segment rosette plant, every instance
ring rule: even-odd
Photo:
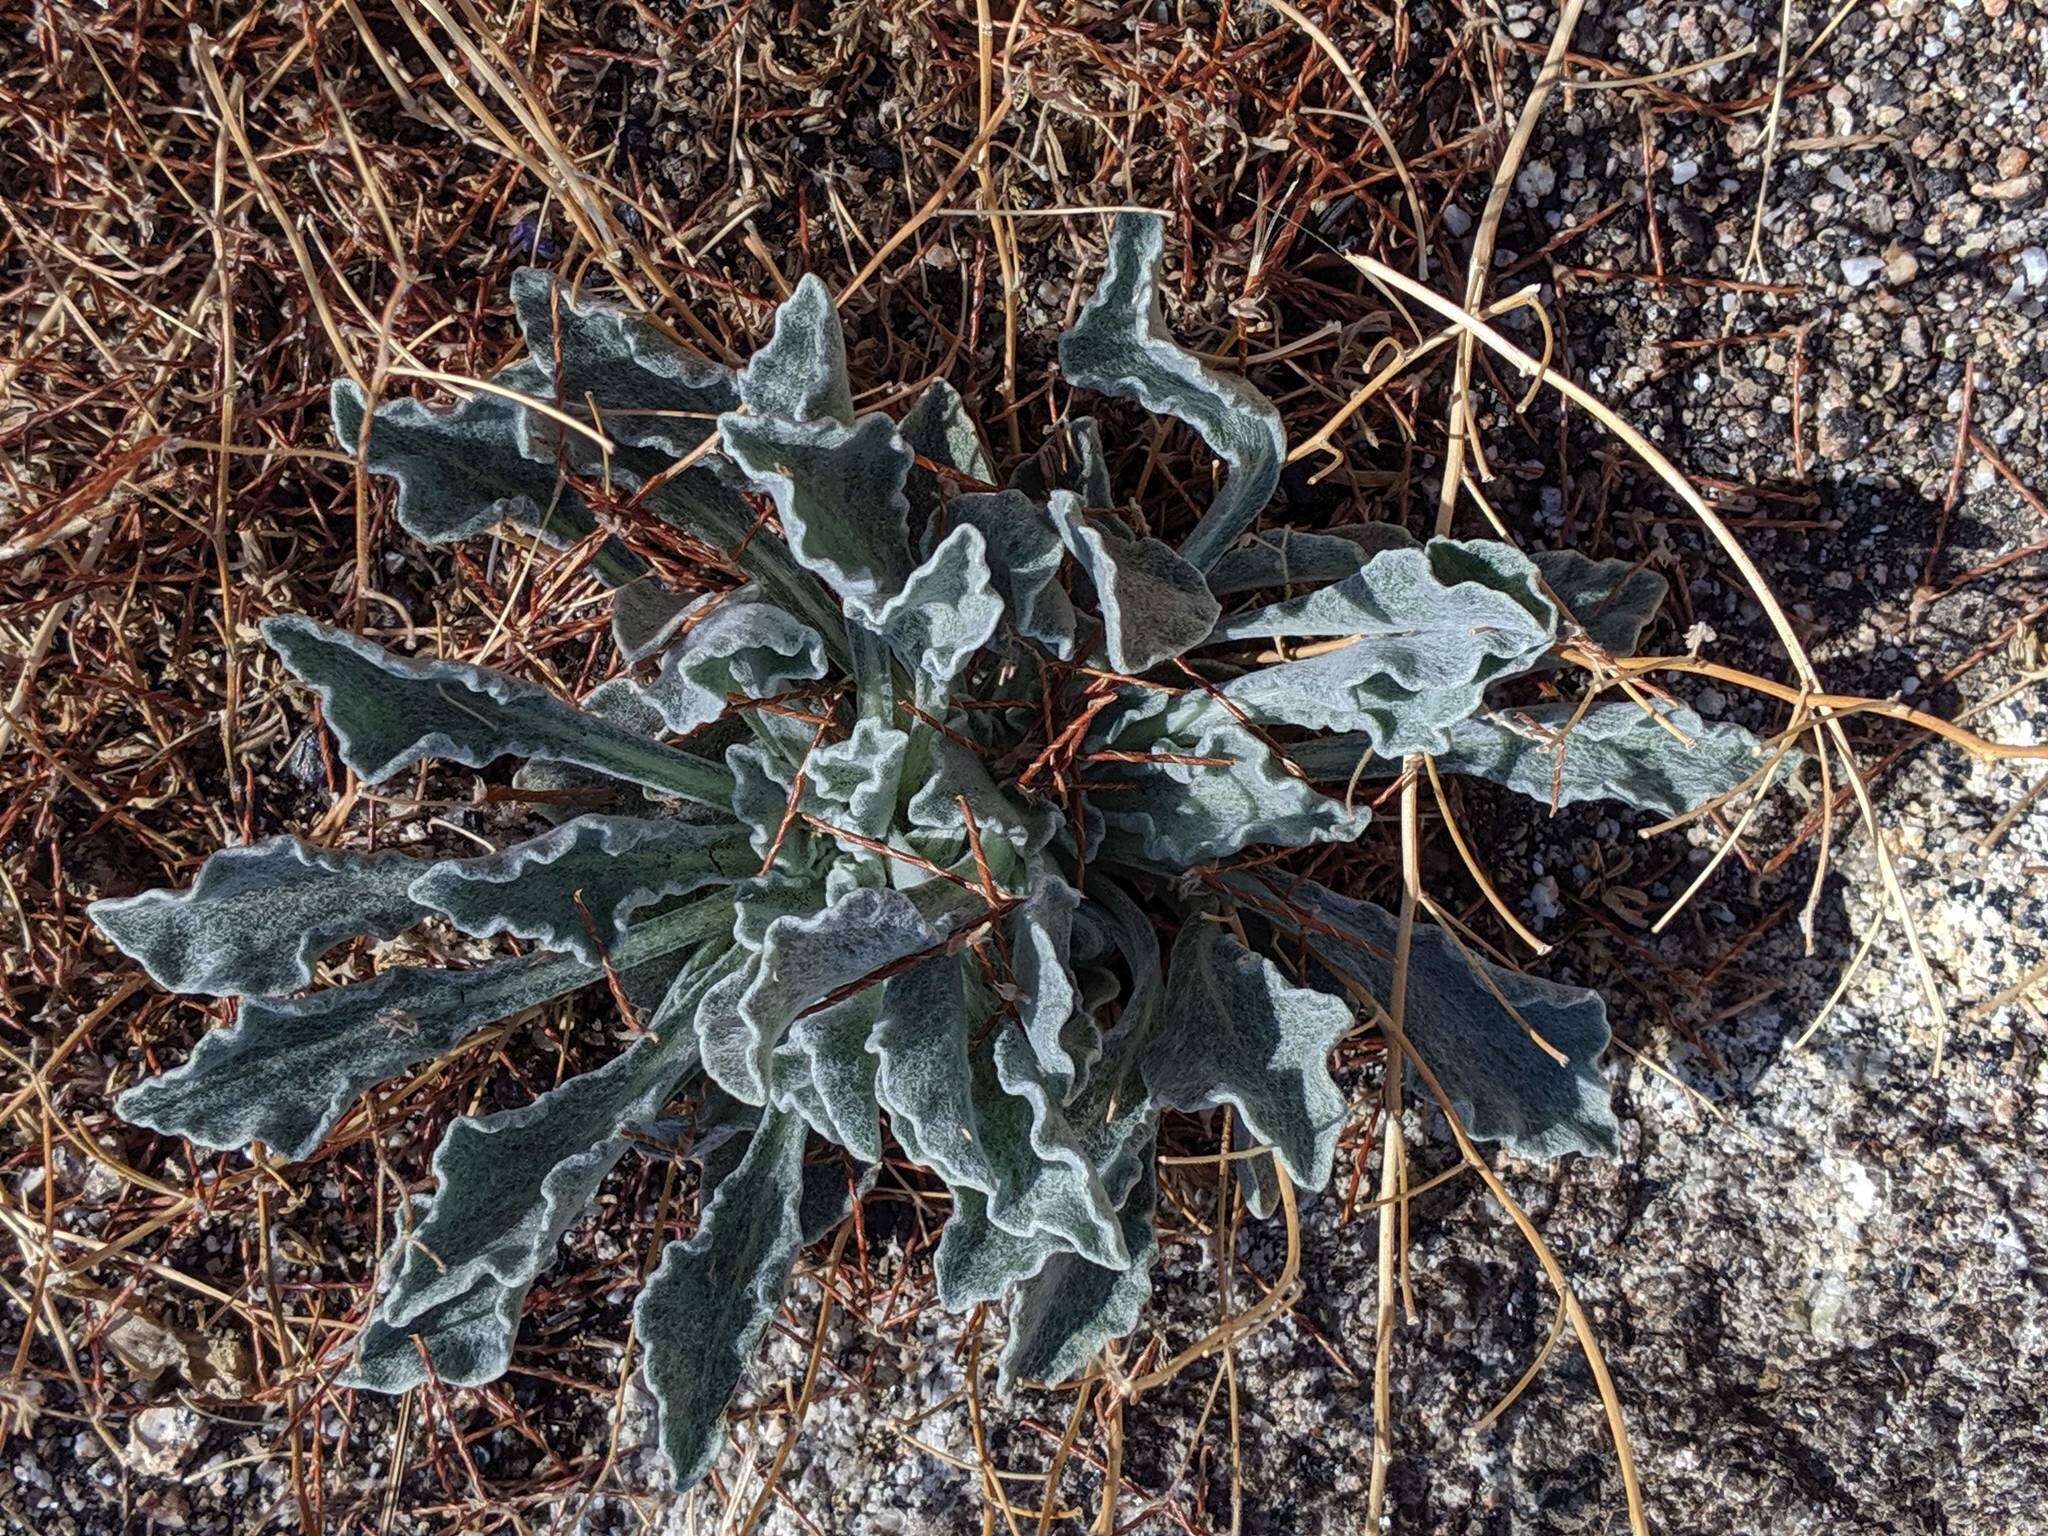
[[[1066,381],[1190,423],[1222,461],[1219,492],[1178,548],[1140,531],[1111,486],[1096,424],[1076,417],[1002,483],[954,390],[934,382],[900,419],[856,412],[836,308],[814,277],[780,307],[769,342],[737,373],[692,356],[652,324],[579,299],[536,270],[512,282],[527,355],[451,410],[366,402],[345,382],[332,396],[338,439],[396,482],[398,520],[434,543],[508,524],[555,547],[588,541],[613,599],[620,673],[574,704],[516,677],[447,659],[407,658],[301,615],[268,619],[263,636],[318,703],[345,763],[372,784],[432,757],[479,769],[509,756],[542,805],[585,809],[495,853],[441,861],[313,847],[290,836],[214,854],[190,888],[95,904],[98,926],[166,988],[240,998],[235,1022],[117,1101],[127,1120],[204,1145],[310,1158],[357,1096],[523,1009],[608,981],[631,1028],[616,1059],[513,1110],[455,1120],[433,1158],[434,1189],[406,1205],[346,1382],[393,1393],[425,1379],[478,1385],[507,1368],[523,1297],[610,1168],[686,1093],[704,1193],[695,1235],[669,1243],[635,1310],[665,1457],[683,1486],[701,1476],[722,1444],[722,1416],[803,1245],[845,1214],[852,1166],[878,1163],[888,1137],[951,1191],[934,1271],[946,1307],[1008,1301],[1001,1381],[1061,1381],[1138,1324],[1154,1259],[1155,1149],[1161,1112],[1231,1108],[1248,1202],[1262,1216],[1289,1186],[1323,1188],[1346,1107],[1326,1067],[1333,1044],[1390,1000],[1395,918],[1286,870],[1275,851],[1357,839],[1370,817],[1346,789],[1417,754],[1556,804],[1601,795],[1677,815],[1755,774],[1757,742],[1675,706],[1562,699],[1556,650],[1629,652],[1663,596],[1662,580],[1617,562],[1357,526],[1310,532],[1255,529],[1281,474],[1284,432],[1268,400],[1177,347],[1161,325],[1158,219],[1126,214],[1114,225],[1103,282],[1059,347]],[[1403,1033],[1444,1086],[1469,1134],[1533,1156],[1612,1149],[1617,1131],[1597,1062],[1609,1036],[1600,997],[1502,968],[1444,926],[1414,933]],[[524,947],[471,969],[413,966],[310,992],[323,951],[432,920]],[[651,524],[675,531],[704,590],[684,592],[618,535]]]

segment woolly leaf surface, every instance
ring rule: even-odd
[[[401,854],[322,850],[293,837],[277,837],[246,847],[224,849],[208,857],[193,885],[182,891],[153,890],[136,896],[93,902],[87,911],[99,928],[165,990],[218,995],[279,995],[310,985],[314,961],[335,944],[357,936],[389,939],[425,915],[407,890],[428,864]]]
[[[977,1044],[975,1038],[993,1006],[958,955],[939,955],[923,961],[886,982],[881,1013],[870,1043],[878,1058],[877,1093],[898,1139],[914,1159],[932,1168],[953,1188],[970,1187],[988,1195],[990,1220],[1016,1236],[1041,1231],[1112,1267],[1127,1267],[1129,1259],[1108,1193],[1018,1029],[1007,1025]]]
[[[1599,645],[1614,656],[1634,655],[1643,632],[1654,619],[1670,589],[1664,576],[1621,559],[1595,560],[1575,550],[1541,551],[1530,558],[1569,616]]]
[[[607,951],[624,937],[633,912],[660,899],[747,878],[757,873],[758,860],[749,856],[743,829],[734,824],[592,815],[578,818],[533,839],[481,858],[442,864],[417,877],[411,891],[417,902],[445,914],[462,931],[481,938],[506,933],[573,954],[587,965],[601,965]]]
[[[728,454],[772,500],[796,562],[828,584],[855,616],[870,624],[876,611],[901,589],[909,570],[908,502],[903,489],[912,457],[893,424],[884,415],[869,415],[846,427],[835,420],[800,422],[776,418],[729,414],[720,418],[721,439]]]
[[[1005,608],[992,582],[986,541],[978,527],[963,523],[943,538],[928,559],[907,577],[901,591],[886,601],[875,614],[875,626],[906,666],[916,669],[941,687],[949,684],[994,635]]]
[[[722,1449],[725,1408],[776,1309],[802,1238],[804,1121],[794,1114],[771,1112],[763,1116],[738,1167],[719,1181],[697,1232],[686,1242],[671,1242],[634,1308],[635,1332],[643,1347],[642,1371],[658,1408],[659,1442],[679,1490],[695,1485]]]
[[[1487,684],[1536,664],[1555,634],[1555,609],[1536,591],[1534,567],[1508,546],[1490,541],[1433,540],[1425,549],[1382,551],[1353,576],[1313,593],[1222,621],[1218,639],[1265,637],[1341,638],[1349,642],[1311,657],[1262,667],[1226,685],[1228,699],[1258,721],[1328,730],[1364,730],[1383,755],[1442,751],[1446,728],[1476,711]]]
[[[1041,644],[1064,660],[1072,655],[1078,623],[1073,604],[1058,579],[1066,548],[1045,509],[1021,492],[965,493],[946,504],[945,515],[952,522],[973,526],[983,537],[993,582],[1018,633]]]
[[[1755,736],[1733,723],[1708,723],[1688,708],[1658,704],[1656,717],[1632,701],[1593,705],[1573,724],[1574,705],[1557,704],[1494,712],[1461,722],[1450,732],[1450,749],[1438,758],[1438,767],[1492,779],[1548,805],[1555,790],[1559,806],[1583,800],[1614,799],[1667,817],[1683,814],[1734,788],[1766,766],[1769,755]],[[1786,752],[1781,774],[1800,760],[1796,752]]]
[[[317,692],[345,762],[368,782],[377,783],[431,755],[479,768],[508,755],[575,765],[722,809],[731,799],[731,778],[722,768],[581,712],[535,685],[462,662],[396,657],[367,640],[295,614],[264,620],[261,632],[291,672]]]
[[[915,457],[957,472],[963,478],[986,485],[993,482],[995,471],[978,431],[957,391],[945,380],[935,380],[923,390],[899,424],[899,433]],[[951,493],[946,479],[922,464],[915,464],[908,473],[905,490],[914,520],[928,524]]]
[[[1105,523],[1089,521],[1070,492],[1054,492],[1050,513],[1062,540],[1092,584],[1103,621],[1105,646],[1112,666],[1119,672],[1136,676],[1207,641],[1221,610],[1199,570],[1159,539],[1131,539]]]
[[[373,1314],[357,1335],[355,1357],[336,1379],[339,1386],[398,1396],[428,1380],[421,1348],[433,1365],[434,1378],[446,1387],[474,1387],[499,1379],[508,1368],[527,1287],[502,1285],[483,1274],[460,1292],[398,1327]],[[394,1221],[394,1230],[380,1266],[380,1287],[406,1252],[407,1228],[424,1217],[430,1196],[414,1195]]]
[[[751,415],[785,418],[797,422],[831,421],[850,427],[854,422],[854,409],[847,369],[843,329],[829,292],[814,274],[806,274],[776,312],[770,339],[750,360],[738,377],[739,397]]]
[[[1250,525],[1271,499],[1285,454],[1285,437],[1278,413],[1265,397],[1243,380],[1212,372],[1168,335],[1159,307],[1158,267],[1163,245],[1163,220],[1155,214],[1120,213],[1110,236],[1106,270],[1099,286],[1059,344],[1060,364],[1069,384],[1136,401],[1150,411],[1171,415],[1193,426],[1230,469],[1222,487],[1180,551],[1197,570],[1206,570]]]
[[[772,697],[827,673],[825,644],[815,630],[779,607],[744,590],[719,602],[664,654],[656,680],[645,692],[669,730],[684,735],[719,718],[727,710],[729,694],[753,698]]]
[[[1145,1081],[1153,1098],[1162,1106],[1193,1112],[1231,1103],[1256,1142],[1273,1146],[1295,1185],[1318,1191],[1327,1181],[1345,1103],[1328,1073],[1327,1054],[1352,1024],[1352,1011],[1338,997],[1290,983],[1271,961],[1246,949],[1221,923],[1196,916],[1183,927],[1173,950],[1167,985],[1167,1028],[1156,1037],[1144,1060]]]
[[[242,1004],[235,1025],[204,1035],[183,1065],[126,1090],[115,1106],[124,1119],[222,1151],[259,1140],[290,1161],[310,1157],[335,1121],[365,1088],[456,1046],[478,1028],[566,994],[602,973],[568,955],[541,954],[496,962],[468,971],[402,966],[365,981],[284,1001],[249,999]],[[617,949],[613,961],[625,968],[703,938],[705,911],[686,909],[642,923]]]
[[[1364,806],[1347,812],[1340,801],[1322,794],[1286,770],[1278,756],[1217,699],[1190,692],[1167,704],[1151,693],[1105,734],[1106,747],[1143,752],[1143,760],[1103,763],[1102,774],[1118,786],[1092,791],[1089,802],[1101,812],[1106,834],[1105,851],[1113,858],[1174,872],[1222,859],[1257,844],[1291,847],[1356,838],[1370,819]]]
[[[531,267],[514,272],[510,286],[514,310],[532,360],[547,377],[546,397],[555,408],[591,426],[620,447],[651,449],[671,459],[683,457],[711,434],[713,417],[736,406],[739,395],[732,372],[689,351],[647,320],[599,301],[575,297],[553,274]],[[594,474],[603,468],[597,445],[584,435],[556,431],[580,473]]]
[[[1468,1133],[1479,1140],[1498,1140],[1522,1156],[1549,1158],[1573,1151],[1614,1155],[1619,1133],[1598,1059],[1610,1039],[1603,1002],[1597,993],[1531,978],[1464,952],[1443,928],[1420,924],[1413,933],[1404,1030],[1412,1046],[1437,1075]],[[1310,930],[1306,942],[1322,964],[1351,977],[1385,1007],[1390,1001],[1398,920],[1379,906],[1342,897],[1312,882],[1302,881],[1275,888],[1282,897],[1343,937]],[[1531,1040],[1529,1029],[1567,1056],[1562,1065]],[[1255,889],[1270,904],[1273,893],[1243,883],[1240,889]]]

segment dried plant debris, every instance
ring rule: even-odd
[[[335,391],[337,436],[400,485],[400,518],[423,539],[461,539],[503,520],[547,537],[617,542],[591,482],[730,559],[734,586],[680,591],[621,546],[604,561],[619,652],[652,665],[603,685],[583,709],[536,684],[460,661],[408,658],[300,616],[266,623],[271,649],[318,697],[342,763],[373,785],[431,757],[479,768],[510,757],[609,792],[609,806],[492,853],[449,860],[322,851],[289,838],[215,854],[189,890],[97,902],[92,917],[163,986],[240,997],[237,1022],[118,1100],[128,1119],[203,1145],[310,1157],[358,1093],[539,1002],[629,973],[649,1005],[626,1052],[516,1108],[456,1119],[434,1157],[435,1188],[407,1212],[347,1380],[375,1390],[490,1381],[507,1367],[521,1302],[607,1171],[686,1086],[743,1150],[708,1165],[702,1224],[664,1252],[635,1313],[668,1466],[687,1485],[718,1452],[726,1404],[811,1231],[807,1165],[875,1164],[889,1134],[952,1193],[936,1276],[948,1305],[1009,1299],[1002,1381],[1069,1376],[1135,1324],[1149,1287],[1159,1113],[1226,1105],[1294,1185],[1324,1187],[1344,1109],[1327,1064],[1364,996],[1389,1004],[1393,916],[1307,880],[1226,868],[1241,855],[1357,839],[1371,813],[1302,764],[1392,775],[1412,752],[1546,800],[1601,795],[1672,814],[1728,792],[1757,771],[1760,745],[1737,728],[1611,702],[1572,722],[1545,667],[1563,633],[1631,644],[1660,593],[1592,562],[1540,566],[1499,541],[1245,538],[1270,497],[1284,447],[1277,413],[1245,383],[1213,374],[1165,335],[1154,294],[1161,221],[1127,213],[1114,224],[1106,279],[1061,347],[1076,382],[1188,419],[1229,465],[1215,501],[1180,548],[1143,534],[1118,511],[1092,428],[1000,490],[954,395],[934,384],[904,420],[855,412],[838,312],[814,278],[779,309],[769,341],[737,375],[687,354],[648,324],[522,273],[513,300],[530,348],[491,392],[444,411]],[[1598,995],[1516,976],[1434,927],[1418,934],[1407,1031],[1476,1134],[1534,1156],[1614,1149],[1616,1126],[1595,1064],[1608,1034]],[[530,948],[470,969],[412,966],[298,997],[323,950],[432,919]]]

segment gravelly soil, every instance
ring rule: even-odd
[[[2039,1009],[2024,998],[1986,1012],[2043,954],[2048,811],[2022,814],[1983,848],[2039,769],[1972,765],[1957,752],[1875,735],[1873,760],[1905,747],[1873,789],[1954,1019],[1938,1079],[1933,1032],[1895,923],[1880,932],[1867,967],[1808,1049],[1791,1042],[1813,1021],[1876,913],[1881,895],[1866,837],[1841,821],[1810,958],[1795,927],[1812,846],[1760,878],[1731,864],[1658,939],[1637,915],[1662,910],[1706,853],[1678,836],[1644,845],[1597,809],[1548,821],[1478,793],[1471,821],[1507,894],[1559,948],[1552,973],[1607,990],[1618,1036],[1685,1088],[1618,1050],[1609,1061],[1625,1132],[1622,1159],[1506,1169],[1510,1187],[1556,1249],[1608,1350],[1656,1530],[2005,1533],[2035,1529],[2048,1486],[2048,1143]],[[1775,9],[1660,4],[1588,14],[1574,44],[1585,77],[1633,77],[1756,45],[1660,91],[1570,91],[1554,101],[1517,178],[1500,237],[1496,291],[1535,280],[1559,326],[1559,364],[1644,427],[1717,497],[1781,595],[1833,687],[1914,701],[2003,741],[2045,736],[2033,692],[1999,696],[2043,662],[2034,619],[2048,602],[2037,558],[2019,559],[1917,608],[1929,547],[1942,538],[1934,589],[2048,534],[2042,513],[2002,475],[2040,487],[2048,357],[2047,61],[2024,7],[1874,4],[1849,12],[1784,105],[1755,270],[1746,265],[1777,48]],[[1624,1529],[1621,1492],[1588,1372],[1567,1338],[1539,1380],[1490,1430],[1471,1430],[1543,1345],[1553,1299],[1510,1227],[1467,1177],[1416,1205],[1410,1254],[1416,1317],[1397,1333],[1390,1511],[1395,1530],[1502,1533]],[[1336,1197],[1305,1205],[1296,1310],[1237,1350],[1242,1490],[1234,1496],[1226,1399],[1197,1438],[1214,1368],[1202,1365],[1125,1415],[1126,1520],[1175,1486],[1177,1502],[1134,1527],[1352,1531],[1365,1507],[1376,1229],[1368,1216],[1340,1222]],[[919,73],[914,20],[848,13],[829,52],[835,89],[852,70],[843,131],[802,121],[750,177],[725,168],[707,184],[695,146],[717,138],[687,76],[634,85],[632,152],[683,199],[754,187],[760,230],[780,246],[798,227],[791,203],[828,181],[851,208],[805,205],[807,239],[870,245],[897,219],[881,195],[916,137],[903,129],[950,81]],[[974,1475],[907,1442],[894,1426],[940,1402],[961,1383],[959,1324],[928,1308],[911,1329],[878,1334],[840,1315],[831,1335],[832,1388],[812,1411],[762,1529],[920,1534],[984,1530]],[[0,1529],[247,1531],[292,1520],[283,1467],[268,1455],[278,1414],[240,1407],[208,1418],[166,1394],[125,1424],[129,1471],[56,1401],[0,1458],[15,1482],[0,1504]],[[1482,389],[1502,517],[1531,539],[1643,555],[1684,580],[1672,647],[1696,621],[1717,659],[1776,673],[1757,607],[1643,470],[1546,398],[1522,422]],[[626,1417],[620,1469],[634,1497],[535,1504],[528,1529],[715,1529],[717,1500],[665,1500],[651,1459],[644,1402]],[[1086,276],[1086,239],[1028,243],[1020,376],[1041,370],[1077,278]],[[628,1291],[577,1298],[543,1363],[582,1380],[610,1380]],[[386,1405],[363,1405],[336,1473],[335,1507],[376,1528],[395,1419]],[[1156,1323],[1176,1344],[1215,1318],[1217,1275],[1204,1250],[1168,1250]],[[988,1405],[990,1449],[1000,1464],[1041,1469],[1057,1439],[1067,1398]],[[1044,200],[1166,199],[1173,156],[1149,142],[1126,168],[1075,168]],[[506,1390],[562,1446],[601,1447],[609,1429],[590,1396],[515,1379]],[[1358,467],[1402,465],[1414,475],[1404,493],[1368,493],[1367,513],[1425,524],[1435,499],[1428,429],[1411,459],[1393,442],[1353,444]],[[288,1215],[276,1245],[308,1275],[344,1273],[364,1234],[310,1229]],[[776,1388],[801,1371],[816,1289],[801,1283],[755,1384]],[[1190,332],[1221,324],[1243,267],[1199,275],[1174,314]],[[1283,1257],[1277,1230],[1250,1228],[1238,1243],[1240,1306]],[[879,319],[855,345],[875,381],[928,357],[916,338],[883,340]],[[972,1460],[966,1412],[954,1406],[916,1427],[927,1447]],[[225,1272],[247,1243],[232,1231],[195,1237],[181,1262]],[[394,1530],[436,1530],[435,1490],[402,1481]],[[184,1361],[170,1373],[232,1400],[238,1360]],[[1694,692],[1702,710],[1767,725],[1776,716],[1721,688]],[[1410,85],[1430,77],[1440,20],[1417,8]],[[1453,1156],[1427,1115],[1410,1117],[1419,1168]],[[479,1437],[484,1475],[523,1463],[511,1433]],[[1284,303],[1260,316],[1275,348],[1314,328]],[[1540,52],[1547,10],[1509,4],[1504,24]],[[1447,221],[1457,256],[1486,193],[1474,180]],[[1986,445],[1964,456],[1944,518],[1967,379],[1969,420]],[[761,68],[770,102],[807,100],[814,83]],[[998,368],[986,337],[968,358],[977,393],[989,398]],[[613,1209],[645,1209],[658,1175],[620,1181]],[[1328,513],[1333,493],[1291,483],[1289,507]],[[1077,1466],[1064,1494],[1093,1508],[1097,1473]],[[1371,331],[1335,360],[1347,382],[1362,374]],[[743,1512],[751,1497],[739,1456],[719,1470]],[[1361,239],[1340,208],[1317,233],[1349,246]],[[1254,371],[1276,395],[1302,388],[1278,362]],[[879,1219],[870,1234],[885,1279],[898,1251]],[[480,1428],[498,1406],[463,1395],[457,1416]],[[1785,842],[1790,825],[1759,823],[1761,857]],[[577,1229],[571,1242],[611,1244],[604,1220]],[[1822,18],[1795,19],[1796,60]]]

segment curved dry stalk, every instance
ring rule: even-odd
[[[1561,75],[1565,58],[1584,0],[1565,0],[1549,47],[1500,161],[1476,230],[1468,263],[1465,296],[1465,308],[1480,312],[1500,222],[1517,171],[1542,110]],[[1460,332],[1449,409],[1446,452],[1435,531],[1439,537],[1449,533],[1463,476],[1463,459],[1468,440],[1477,434],[1468,408],[1475,343],[1470,331]]]
[[[1285,1225],[1286,1255],[1281,1272],[1263,1296],[1243,1312],[1223,1322],[1161,1366],[1140,1376],[1117,1382],[1117,1397],[1124,1402],[1134,1401],[1139,1395],[1168,1381],[1190,1365],[1258,1327],[1293,1300],[1297,1285],[1300,1255],[1300,1232],[1297,1202],[1292,1182],[1276,1159],[1274,1166]]]
[[[1808,651],[1756,565],[1728,525],[1653,442],[1588,391],[1534,358],[1481,318],[1370,256],[1345,252],[1345,259],[1367,276],[1413,298],[1458,325],[1469,328],[1477,338],[1527,376],[1539,377],[1614,433],[1657,474],[1704,525],[1757,598],[1809,695],[1825,694]],[[1939,1073],[1950,1020],[1880,825],[1867,785],[1839,719],[1830,715],[1822,723],[1828,740],[1839,755],[1871,842],[1888,898],[1904,932],[1923,995],[1937,1024],[1932,1072]]]

